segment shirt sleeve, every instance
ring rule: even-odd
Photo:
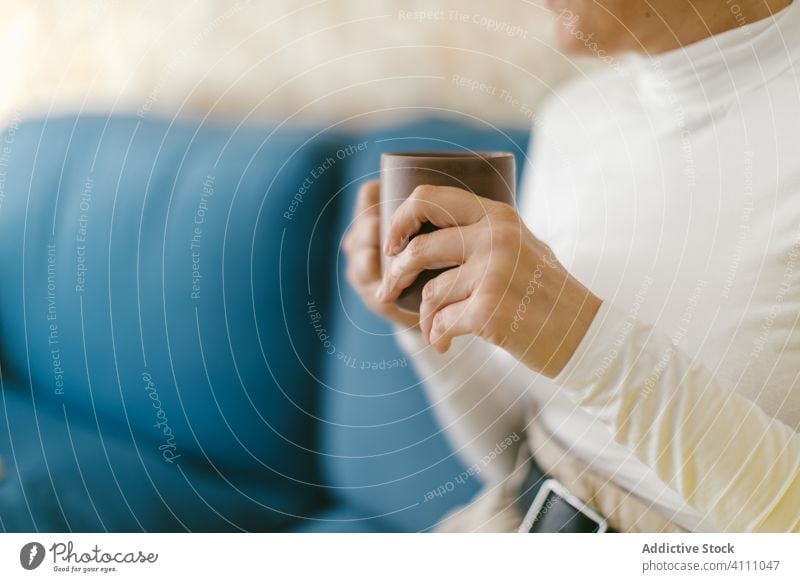
[[[475,336],[463,336],[454,339],[447,353],[439,354],[424,342],[420,333],[411,329],[397,330],[396,339],[409,358],[425,389],[435,415],[450,442],[465,463],[476,468],[480,479],[489,483],[497,483],[508,477],[513,470],[518,446],[522,439],[529,386],[533,373],[504,351]]]
[[[629,316],[619,308],[606,302],[601,307],[577,350],[555,381],[577,403],[606,424],[617,441],[626,446],[720,531],[800,531],[800,440],[796,431],[771,416],[751,401],[736,393],[731,386],[724,386],[700,363],[683,351],[668,337],[655,328]]]

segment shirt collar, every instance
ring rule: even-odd
[[[800,58],[800,2],[793,2],[788,6],[767,18],[729,30],[694,43],[651,57],[631,55],[623,59],[623,68],[629,73],[642,104],[656,107],[701,107],[710,109],[735,99],[738,95],[763,84],[794,66]]]

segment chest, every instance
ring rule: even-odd
[[[682,128],[673,122],[632,117],[596,131],[603,139],[568,140],[540,158],[521,210],[531,230],[549,244],[566,268],[600,297],[637,314],[640,319],[654,324],[692,355],[699,357],[721,377],[758,397],[775,392],[763,390],[763,383],[746,381],[778,363],[800,345],[800,335],[793,324],[800,307],[800,176],[792,164],[776,155],[775,150],[788,151],[773,127],[747,125],[744,119]],[[784,391],[791,391],[794,379],[773,377]],[[788,400],[779,396],[765,408],[785,407]]]

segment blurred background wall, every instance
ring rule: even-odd
[[[66,111],[110,111],[248,121],[289,118],[308,121],[347,120],[357,124],[365,112],[391,111],[390,116],[407,116],[425,108],[451,109],[498,123],[529,124],[531,113],[555,84],[578,71],[578,65],[557,52],[551,44],[552,17],[538,0],[426,0],[87,0],[67,3],[62,0],[0,0],[0,64],[3,74],[0,114],[5,122],[10,116]]]

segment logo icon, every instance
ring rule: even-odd
[[[34,570],[42,564],[46,554],[44,546],[37,542],[29,542],[23,546],[20,552],[20,562],[23,568],[27,570]]]

